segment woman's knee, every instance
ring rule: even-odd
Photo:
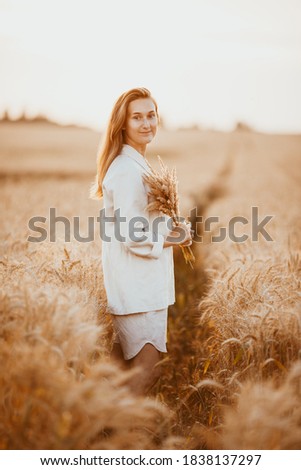
[[[155,364],[151,372],[152,377],[154,381],[155,381],[159,380],[162,374],[162,368],[160,364]]]

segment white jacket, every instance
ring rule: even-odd
[[[166,308],[175,302],[173,247],[162,248],[168,229],[167,223],[168,217],[156,211],[146,211],[145,208],[150,200],[148,195],[149,187],[142,179],[143,175],[149,168],[143,156],[139,152],[129,145],[123,145],[121,153],[113,160],[104,178],[102,187],[105,217],[113,217],[116,210],[120,209],[120,217],[125,217],[127,221],[116,224],[116,216],[114,221],[104,221],[103,226],[103,231],[110,242],[102,236],[102,259],[104,286],[106,291],[109,311],[114,314],[122,315]],[[162,218],[156,231],[152,226],[154,219],[158,216]],[[118,240],[114,233],[118,228],[124,240]],[[134,221],[130,222],[133,217],[142,217],[133,225]],[[134,235],[130,233],[133,226],[137,228]]]

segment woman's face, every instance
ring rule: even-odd
[[[130,102],[127,112],[127,116],[125,125],[126,143],[135,144],[138,146],[144,146],[152,141],[152,140],[156,134],[158,125],[158,120],[154,103],[151,98],[141,98]]]

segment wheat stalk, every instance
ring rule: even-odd
[[[175,168],[171,170],[165,165],[159,155],[157,156],[160,166],[160,171],[155,171],[147,161],[149,168],[149,173],[143,175],[143,179],[149,185],[150,189],[149,195],[151,195],[153,200],[147,205],[146,210],[153,211],[160,211],[172,218],[175,225],[178,226],[180,222],[179,198],[178,195],[178,182]],[[189,263],[192,269],[195,258],[191,249],[189,246],[184,246],[180,245],[186,263]]]

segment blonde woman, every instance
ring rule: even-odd
[[[148,189],[142,175],[150,169],[145,157],[147,146],[156,135],[159,119],[157,103],[146,88],[136,88],[123,93],[116,102],[112,110],[102,147],[97,162],[97,176],[91,191],[91,197],[103,198],[102,225],[102,261],[104,284],[107,296],[108,308],[112,318],[115,336],[112,352],[112,357],[126,367],[139,367],[140,374],[135,375],[130,384],[133,391],[139,394],[147,393],[160,376],[160,369],[156,364],[160,361],[161,353],[166,352],[168,306],[175,302],[173,253],[173,245],[191,245],[191,233],[189,224],[182,223],[176,232],[167,222],[166,217],[159,213],[147,212],[148,196]]]

